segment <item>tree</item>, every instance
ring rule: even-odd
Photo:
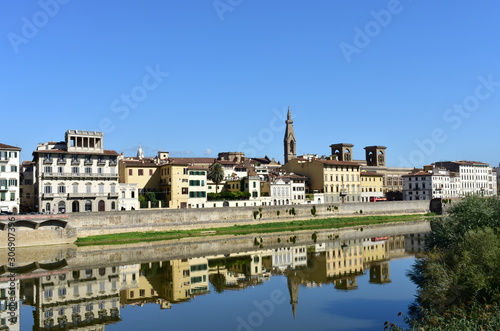
[[[414,329],[437,330],[458,330],[469,329],[479,330],[500,329],[500,278],[498,274],[500,270],[500,198],[493,197],[468,196],[450,208],[448,215],[435,220],[431,224],[431,233],[428,237],[426,251],[423,258],[417,260],[408,275],[418,288],[415,302],[410,306],[408,322]],[[392,330],[400,330],[393,326]]]
[[[224,171],[220,163],[213,163],[209,169],[207,177],[215,183],[216,187],[216,193],[218,193],[218,187],[224,178]]]

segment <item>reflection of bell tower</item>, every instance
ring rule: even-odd
[[[370,268],[370,283],[382,284],[389,283],[391,282],[389,268],[389,263],[387,262],[382,262],[380,263],[376,263],[371,265]]]
[[[294,133],[293,122],[290,110],[288,107],[287,120],[285,121],[286,125],[286,129],[284,137],[284,164],[285,164],[289,161],[296,158],[296,141]]]
[[[294,319],[295,319],[296,315],[296,310],[298,303],[298,295],[300,279],[298,275],[297,275],[295,271],[291,271],[287,276],[287,281],[290,297],[290,303],[292,306],[292,311]]]
[[[336,280],[335,281],[335,287],[336,289],[345,290],[352,290],[357,289],[357,281],[356,276],[352,275],[354,276],[349,276]]]
[[[336,155],[338,161],[352,161],[352,149],[354,145],[353,144],[343,143],[337,143],[339,144],[334,144],[330,145],[331,149],[331,155]]]
[[[382,146],[368,146],[364,148],[366,152],[366,158],[367,166],[385,166],[386,164],[386,147]]]

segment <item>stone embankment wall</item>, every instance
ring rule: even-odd
[[[9,215],[5,216],[0,216],[0,248],[5,248],[10,247],[11,251],[15,251],[16,247],[60,244],[71,243],[75,242],[77,238],[77,233],[76,229],[68,225],[69,215]]]
[[[357,203],[310,205],[298,205],[251,207],[196,209],[158,209],[131,211],[88,213],[71,214],[67,225],[77,230],[77,237],[129,232],[160,231],[229,226],[254,223],[265,223],[320,218],[371,215],[420,214],[429,212],[429,201],[400,201],[365,203]]]

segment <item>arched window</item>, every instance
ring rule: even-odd
[[[64,201],[60,201],[58,204],[58,212],[61,213],[65,213],[66,211],[66,203]]]
[[[73,201],[72,204],[72,212],[79,212],[79,201]]]
[[[92,210],[92,202],[89,200],[88,199],[85,203],[85,211],[87,212],[91,212]]]
[[[111,206],[111,210],[116,210],[116,203],[113,201],[112,200]]]

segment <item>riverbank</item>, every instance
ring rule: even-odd
[[[154,241],[178,239],[182,238],[208,236],[231,235],[241,235],[255,233],[259,234],[276,232],[289,231],[311,230],[349,228],[357,228],[363,232],[363,227],[380,224],[397,223],[402,223],[410,221],[423,221],[428,219],[433,216],[431,214],[421,215],[413,215],[373,216],[358,216],[303,220],[287,222],[278,222],[254,224],[238,225],[227,227],[221,227],[166,231],[132,232],[91,236],[78,238],[76,244],[80,246],[89,245],[104,245]]]

